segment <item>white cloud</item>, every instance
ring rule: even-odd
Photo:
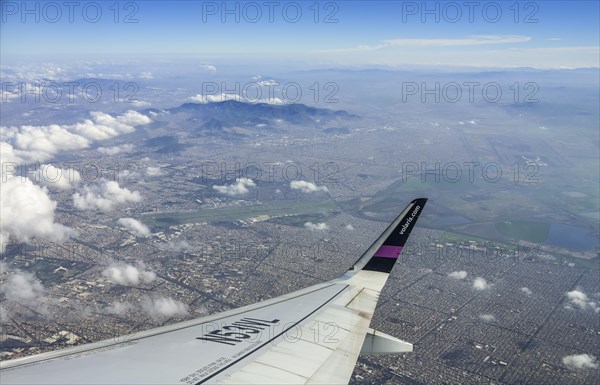
[[[156,298],[147,298],[145,302],[143,303],[142,308],[149,316],[155,320],[162,320],[177,315],[186,315],[189,311],[189,307],[180,301],[165,297],[160,297]]]
[[[571,355],[563,357],[562,360],[563,364],[568,368],[572,370],[595,369],[599,367],[596,357],[588,354],[577,354],[575,355]]]
[[[153,121],[146,116],[136,111],[132,110],[128,110],[123,114],[116,117],[118,118],[113,118],[109,121],[115,121],[119,123],[122,123],[126,125],[133,126],[145,125],[150,123]]]
[[[102,154],[111,155],[118,155],[116,154],[131,152],[134,148],[135,147],[131,144],[125,144],[116,146],[108,147],[100,147],[96,150]]]
[[[304,225],[305,228],[315,231],[321,231],[329,229],[329,226],[325,223],[318,223],[306,222]]]
[[[448,274],[448,277],[459,280],[465,279],[467,277],[468,273],[465,271],[455,271]]]
[[[501,36],[491,35],[481,35],[479,36],[471,36],[464,38],[404,38],[384,40],[382,43],[374,45],[362,45],[351,48],[331,50],[340,52],[347,51],[369,51],[378,50],[391,47],[446,47],[469,46],[524,43],[530,41],[532,37],[516,35]]]
[[[169,241],[166,243],[164,248],[169,251],[177,252],[192,251],[195,249],[185,240],[176,240],[174,241]]]
[[[92,210],[97,209],[106,212],[112,211],[116,205],[132,202],[134,203],[141,201],[141,195],[136,191],[132,191],[126,188],[121,188],[117,182],[113,181],[104,181],[99,185],[85,185],[80,191],[73,194],[73,200],[75,207],[81,210]]]
[[[384,41],[384,43],[393,46],[400,46],[437,47],[460,46],[470,46],[485,45],[506,44],[523,43],[531,41],[531,37],[519,35],[508,35],[504,36],[492,35],[478,35],[455,39],[450,38],[430,39],[425,38],[423,39],[392,39]]]
[[[131,167],[127,168],[127,167],[117,173],[116,180],[120,180],[125,181],[131,183],[135,183],[139,182],[139,170],[135,167]],[[142,163],[145,160],[141,160]]]
[[[530,294],[531,296],[532,292],[529,288],[525,287],[523,287],[519,290],[525,294],[529,296]]]
[[[266,86],[268,87],[273,86],[277,86],[281,84],[277,81],[273,79],[269,79],[267,80],[263,80],[258,82],[257,84],[261,86]]]
[[[148,71],[140,73],[139,78],[144,79],[153,79],[154,77],[152,73],[153,72]]]
[[[152,122],[150,118],[135,111],[130,110],[125,113],[116,117],[110,115],[102,112],[94,111],[90,112],[92,119],[87,119],[82,123],[78,123],[71,127],[73,131],[91,140],[104,140],[135,131],[135,126],[148,124]]]
[[[593,311],[597,313],[600,312],[600,308],[596,302],[591,300],[583,291],[579,290],[574,290],[566,293],[569,307],[576,307],[582,310],[589,310]]]
[[[346,230],[353,231],[355,229],[353,225],[349,224],[348,223],[345,227]]]
[[[280,98],[276,97],[270,97],[268,98],[259,100],[257,103],[263,103],[275,105],[284,105],[289,103]],[[250,100],[253,102],[255,101]]]
[[[0,261],[0,275],[1,275],[8,272],[8,264],[4,262]]]
[[[68,190],[72,188],[82,180],[79,172],[73,168],[63,169],[50,164],[43,164],[36,171],[31,173],[33,180],[41,185],[62,190]]]
[[[291,189],[299,190],[304,193],[323,192],[328,192],[328,190],[326,186],[321,186],[319,187],[315,184],[311,182],[303,181],[291,181],[290,184]]]
[[[86,138],[71,132],[67,129],[59,125],[54,124],[47,126],[22,126],[18,128],[14,127],[4,131],[7,135],[3,137],[9,140],[15,149],[20,150],[20,156],[29,162],[40,161],[44,161],[63,151],[71,151],[86,148],[90,146],[90,141]]]
[[[132,79],[133,77],[131,73],[118,73],[98,72],[86,72],[82,74],[82,77],[87,78],[108,79]]]
[[[156,273],[146,269],[146,266],[142,263],[140,263],[136,266],[119,262],[116,262],[112,264],[101,273],[112,282],[121,285],[136,285],[140,283],[148,283],[154,281],[156,278]]]
[[[113,303],[101,310],[102,312],[110,314],[121,315],[125,314],[128,311],[133,308],[133,306],[125,302],[120,302],[118,301]]]
[[[533,47],[526,41],[527,37],[498,36],[497,39],[470,37],[459,39],[393,39],[379,42],[367,41],[368,45],[339,49],[320,50],[306,53],[304,57],[325,60],[331,63],[338,63],[343,61],[345,65],[362,66],[388,66],[395,68],[406,66],[435,67],[443,68],[451,66],[478,68],[517,68],[522,67],[544,69],[598,68],[600,64],[600,49],[599,45],[579,46],[558,45],[556,41],[548,47]],[[368,51],[369,55],[355,55],[361,51]],[[481,44],[461,45],[467,43],[479,43]],[[443,44],[446,49],[439,49]]]
[[[42,96],[50,100],[57,98],[58,95],[56,91],[53,87],[47,87],[39,82],[31,83],[33,82],[20,82],[19,80],[18,84],[11,85],[7,83],[6,89],[3,88],[0,92],[1,100],[3,102],[9,102],[14,99],[20,98],[22,102],[29,100],[37,100],[39,101]]]
[[[29,178],[9,177],[0,186],[0,192],[2,196],[0,200],[0,212],[2,216],[2,246],[4,248],[10,234],[22,242],[29,242],[33,237],[51,241],[62,242],[75,233],[72,229],[54,222],[55,211],[57,203],[49,198],[46,188],[35,185]]]
[[[149,166],[146,170],[146,175],[150,177],[154,177],[164,175],[162,170],[160,167],[156,167]]]
[[[209,103],[217,103],[232,100],[245,103],[263,103],[276,105],[280,105],[287,104],[283,99],[276,97],[270,97],[263,99],[258,99],[254,96],[241,96],[237,94],[230,94],[220,93],[222,94],[210,95],[206,95],[198,94],[194,96],[188,98],[189,101],[196,103],[206,104]]]
[[[11,274],[7,280],[0,286],[0,292],[4,294],[7,300],[16,302],[27,303],[35,300],[42,296],[44,292],[44,288],[40,281],[31,273],[18,270],[15,273]]]
[[[256,185],[252,179],[246,178],[238,178],[234,184],[228,185],[218,186],[216,185],[212,188],[221,193],[232,196],[243,195],[249,192],[248,187],[256,187]]]
[[[234,94],[226,94],[222,93],[217,95],[206,95],[198,94],[189,98],[189,102],[190,101],[197,103],[205,104],[210,103],[221,102],[231,100],[240,101],[241,103],[242,99],[240,95]]]
[[[21,97],[21,93],[18,89],[14,89],[8,90],[4,89],[0,90],[0,101],[4,103],[5,102],[9,102],[14,99]]]
[[[137,220],[133,218],[121,218],[117,221],[120,224],[133,234],[139,237],[145,237],[151,235],[150,229],[145,225]]]
[[[146,101],[138,100],[134,100],[130,101],[133,106],[137,108],[142,108],[149,107],[153,104],[151,103]],[[149,115],[151,115],[156,116],[157,114],[155,112],[151,111],[150,110]]]
[[[473,284],[473,288],[477,290],[484,290],[489,288],[490,286],[485,279],[481,277],[478,277],[474,279]]]
[[[131,110],[116,117],[102,112],[89,112],[92,118],[70,125],[63,125],[53,124],[46,126],[31,126],[27,125],[18,127],[1,127],[0,132],[3,139],[2,152],[7,154],[2,155],[2,161],[29,162],[41,162],[50,159],[61,152],[78,150],[88,148],[93,141],[112,138],[121,134],[133,132],[136,126],[151,123],[150,118],[135,111]]]
[[[216,72],[217,70],[217,69],[214,65],[208,64],[201,64],[200,67],[203,70],[209,72]]]
[[[21,150],[15,149],[11,144],[4,142],[0,142],[0,163],[4,165],[10,163],[14,163],[19,164],[24,163],[28,157],[27,153]],[[0,130],[0,137],[3,137],[2,130]]]
[[[490,314],[483,314],[479,315],[479,317],[482,321],[488,322],[492,322],[496,320],[495,319],[494,315]]]

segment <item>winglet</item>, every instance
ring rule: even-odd
[[[354,265],[351,270],[368,270],[389,273],[392,269],[402,250],[413,228],[427,201],[426,197],[412,200],[404,210],[369,248]]]

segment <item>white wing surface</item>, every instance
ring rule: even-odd
[[[426,201],[422,198],[411,202],[403,212],[385,231],[345,275],[337,279],[263,302],[203,318],[180,323],[118,338],[0,363],[0,384],[348,384],[359,354],[388,354],[412,351],[412,345],[380,332],[375,331],[369,327],[381,291]]]

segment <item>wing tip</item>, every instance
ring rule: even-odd
[[[427,201],[427,198],[417,198],[410,202],[399,216],[371,247],[367,252],[372,251],[372,254],[364,266],[357,270],[366,270],[390,273],[411,233]],[[375,250],[374,246],[377,246]]]

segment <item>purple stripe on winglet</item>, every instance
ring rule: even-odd
[[[375,252],[374,256],[388,258],[398,258],[399,255],[402,249],[402,246],[397,246],[383,245]]]

